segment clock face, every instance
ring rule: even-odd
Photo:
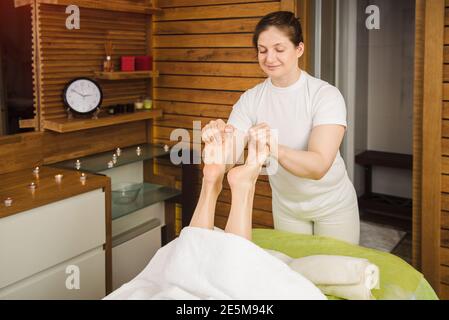
[[[86,78],[80,78],[72,81],[68,84],[64,90],[63,96],[65,104],[73,110],[79,113],[89,113],[93,111],[101,105],[102,99],[102,92],[98,84],[94,81],[90,79]]]

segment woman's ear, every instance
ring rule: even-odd
[[[304,53],[305,47],[303,42],[302,42],[297,46],[296,51],[297,53],[297,57],[298,59],[301,58]]]

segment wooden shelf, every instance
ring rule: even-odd
[[[68,120],[67,118],[51,120],[44,120],[44,129],[60,133],[64,133],[84,130],[88,129],[108,126],[138,121],[154,119],[160,118],[162,115],[162,110],[158,109],[159,110],[141,111],[137,111],[133,113],[129,113],[117,115],[100,115],[98,119],[76,119]]]
[[[94,74],[97,79],[108,80],[117,80],[138,79],[142,79],[158,77],[160,72],[156,71],[144,71],[124,72],[118,71],[116,72],[95,72]]]
[[[67,6],[72,4],[84,8],[103,10],[110,11],[125,12],[143,14],[155,14],[163,11],[159,8],[156,8],[147,6],[126,4],[119,4],[109,3],[106,1],[84,0],[15,0],[15,7],[29,5],[35,2],[42,4],[59,5]]]

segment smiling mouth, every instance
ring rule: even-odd
[[[279,67],[281,66],[265,66],[270,69],[274,69]]]

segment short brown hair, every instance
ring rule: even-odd
[[[258,49],[258,40],[261,33],[266,30],[270,27],[273,26],[285,32],[288,37],[293,44],[297,47],[303,40],[303,36],[301,24],[298,18],[296,18],[293,12],[287,11],[276,11],[268,14],[261,19],[258,23],[255,29],[253,36],[253,44],[256,49]]]

